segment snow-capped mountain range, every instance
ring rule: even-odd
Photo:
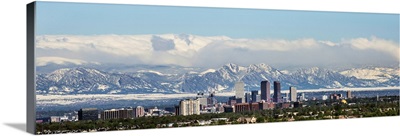
[[[236,64],[230,63],[222,66],[216,69],[191,68],[174,66],[140,66],[141,70],[126,68],[134,71],[126,70],[122,72],[114,69],[98,69],[87,67],[80,65],[76,67],[64,68],[58,69],[51,72],[37,74],[36,78],[37,80],[36,89],[38,94],[119,94],[152,93],[187,93],[217,91],[232,91],[235,82],[242,81],[245,83],[245,90],[259,90],[261,81],[265,80],[274,81],[280,81],[283,90],[287,90],[288,86],[295,86],[299,89],[335,88],[352,87],[380,87],[399,86],[400,68],[371,67],[361,68],[356,68],[338,71],[315,67],[311,68],[302,68],[294,71],[280,70],[263,63],[246,66],[240,66]]]

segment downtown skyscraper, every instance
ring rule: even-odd
[[[241,102],[244,102],[244,82],[239,82],[235,83],[235,87],[234,85],[236,99],[241,99]]]
[[[271,100],[270,95],[270,82],[268,81],[262,81],[261,84],[261,90],[260,88],[261,92],[261,100],[266,100],[264,101],[269,102],[271,101],[270,98]]]
[[[291,86],[290,88],[289,86],[289,98],[290,96],[289,100],[293,102],[297,102],[297,91],[296,87]]]
[[[257,96],[260,97],[257,90],[255,90],[251,92],[251,98],[252,102],[258,102],[261,100],[257,100]]]
[[[282,102],[281,91],[281,86],[279,81],[274,81],[274,92],[273,101],[277,103],[281,103]]]

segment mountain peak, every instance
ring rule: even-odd
[[[238,65],[234,63],[228,63],[223,66],[233,67],[237,67]]]
[[[223,69],[227,69],[235,73],[239,72],[239,70],[240,70],[238,65],[233,63],[228,63],[224,65],[223,68]]]
[[[252,64],[248,66],[248,72],[255,71],[270,71],[275,69],[270,66],[266,64],[262,63],[258,64]]]

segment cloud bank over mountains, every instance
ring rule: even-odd
[[[111,63],[161,65],[167,65],[169,64],[192,67],[218,67],[227,63],[236,63],[242,65],[265,63],[278,66],[297,66],[345,65],[354,64],[381,65],[389,65],[398,64],[400,59],[399,52],[400,46],[397,42],[375,37],[363,37],[348,39],[342,39],[338,42],[330,41],[326,41],[310,38],[305,38],[293,40],[277,39],[235,39],[225,36],[203,36],[183,34],[164,34],[160,35],[41,35],[36,37],[37,65],[43,66],[51,62],[55,63],[68,62],[76,64],[82,64],[90,62],[103,63]]]

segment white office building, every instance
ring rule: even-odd
[[[239,82],[235,83],[234,89],[235,91],[235,95],[236,99],[242,99],[242,102],[244,102],[244,82]]]
[[[289,89],[289,100],[293,102],[297,102],[297,91],[296,87],[291,86]]]
[[[185,115],[183,116],[190,115],[200,115],[200,102],[197,98],[196,100],[189,99],[185,100],[181,100],[180,103],[179,108],[180,112],[179,110],[179,115]]]

